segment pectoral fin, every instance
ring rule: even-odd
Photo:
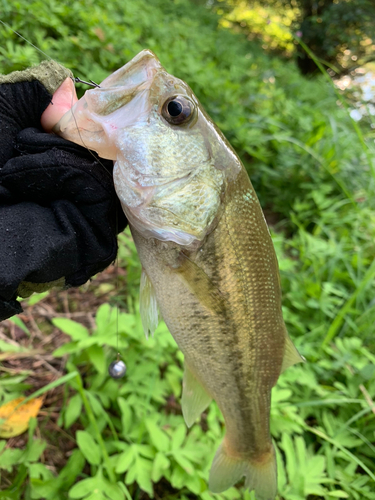
[[[189,368],[185,360],[185,366],[183,382],[183,389],[181,402],[182,406],[182,412],[187,426],[191,427],[195,421],[208,406],[212,399],[205,390]]]
[[[159,312],[157,303],[156,298],[156,294],[154,288],[145,271],[142,269],[141,279],[140,286],[140,312],[144,332],[147,339],[151,333],[152,337],[158,325],[159,319]]]
[[[185,283],[190,290],[204,306],[214,312],[222,312],[225,308],[225,302],[223,296],[215,285],[205,271],[201,268],[186,255],[181,251],[179,258],[178,266],[175,271],[183,278]]]
[[[284,356],[282,365],[281,369],[281,373],[291,366],[298,363],[302,362],[306,362],[304,357],[300,355],[289,336],[290,335],[286,335],[285,345],[284,352]]]

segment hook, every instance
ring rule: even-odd
[[[74,80],[75,83],[82,83],[89,86],[97,88],[101,88],[100,85],[97,84],[91,80],[89,80],[89,82],[84,81],[77,77],[75,77]]]

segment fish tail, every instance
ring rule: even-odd
[[[258,460],[253,460],[230,457],[225,450],[225,442],[223,442],[218,449],[214,458],[210,473],[209,482],[209,488],[212,492],[217,493],[224,491],[233,485],[245,475],[245,487],[251,491],[254,490],[257,500],[274,500],[277,493],[277,472],[275,451],[272,444],[270,451],[266,453]]]

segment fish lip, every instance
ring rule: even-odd
[[[155,77],[160,71],[165,71],[156,55],[148,49],[145,49],[138,54],[126,64],[107,77],[100,85],[100,88],[96,88],[88,90],[87,93],[89,93],[112,90],[116,88],[129,89],[143,90],[142,87],[149,89],[152,85]]]

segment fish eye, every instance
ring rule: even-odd
[[[169,123],[177,125],[184,124],[190,120],[193,115],[194,109],[194,104],[190,100],[185,97],[181,96],[175,96],[166,100],[163,106],[162,111],[163,116]]]

